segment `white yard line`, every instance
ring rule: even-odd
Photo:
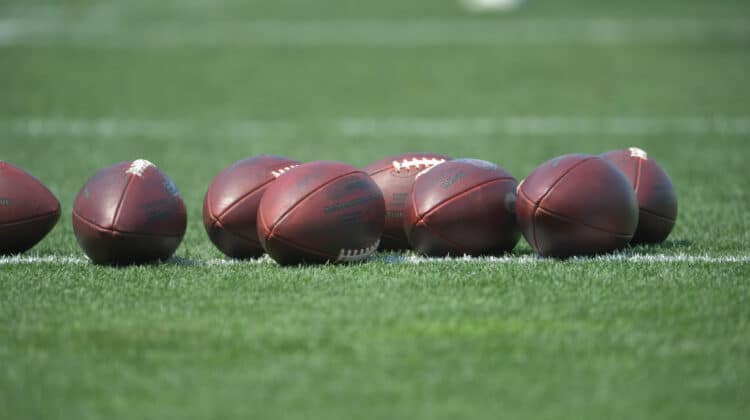
[[[104,48],[155,48],[219,46],[272,47],[276,46],[313,47],[395,47],[542,45],[590,45],[613,46],[621,45],[746,42],[750,41],[750,20],[743,18],[674,18],[660,17],[640,19],[614,18],[579,18],[559,19],[547,18],[495,19],[359,19],[315,20],[205,20],[198,19],[141,21],[123,19],[114,14],[95,14],[74,19],[63,15],[18,16],[0,19],[0,45],[89,47]]]
[[[581,257],[565,260],[564,263],[629,263],[652,264],[673,264],[677,263],[698,264],[750,264],[750,255],[719,256],[678,254],[674,255],[658,254],[611,254],[594,257]],[[478,257],[437,258],[425,257],[407,254],[403,255],[390,254],[376,257],[372,261],[396,264],[455,263],[479,263],[521,265],[548,264],[559,262],[558,260],[541,258],[529,255],[522,256]],[[77,256],[52,256],[10,256],[0,257],[0,266],[21,265],[89,265],[88,258]],[[187,266],[223,266],[273,264],[273,262],[267,255],[259,259],[245,261],[226,259],[214,259],[198,260],[178,258],[167,264]]]
[[[465,118],[388,118],[378,119],[344,118],[332,120],[251,120],[197,123],[192,121],[104,118],[91,120],[44,118],[12,119],[0,120],[0,134],[37,138],[81,137],[86,136],[101,138],[142,137],[168,140],[199,136],[209,136],[229,138],[248,138],[268,136],[293,136],[300,133],[309,133],[310,129],[317,129],[347,137],[419,137],[444,138],[503,135],[507,136],[614,135],[631,136],[664,135],[670,134],[692,136],[710,135],[729,136],[750,136],[750,117],[701,116],[685,117],[635,117],[621,116],[597,118],[588,117],[534,116],[508,116],[495,118],[487,117]]]

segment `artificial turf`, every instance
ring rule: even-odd
[[[55,230],[23,259],[0,259],[0,419],[169,418],[398,418],[633,419],[742,418],[750,407],[750,201],[746,160],[750,153],[750,87],[746,75],[750,60],[750,7],[743,1],[533,2],[513,14],[472,16],[454,1],[223,1],[7,2],[0,7],[0,158],[24,167],[45,182],[61,200],[64,215]],[[530,247],[522,239],[510,260],[412,263],[398,255],[379,255],[373,261],[358,265],[281,268],[269,261],[227,264],[205,235],[201,219],[202,197],[213,176],[236,159],[271,152],[303,160],[335,159],[361,166],[393,153],[422,150],[495,161],[521,180],[539,163],[566,152],[598,153],[629,146],[641,146],[669,172],[677,190],[680,212],[675,230],[665,245],[629,248],[624,254],[647,258],[555,261],[529,259]],[[69,222],[73,199],[88,177],[101,167],[135,158],[148,158],[169,174],[181,190],[189,212],[189,229],[175,259],[161,265],[118,268],[97,267],[83,262]],[[487,38],[510,35],[506,42],[481,42],[481,29],[490,27]],[[534,37],[512,35],[530,28],[545,32]],[[570,31],[555,40],[557,26]],[[446,44],[429,42],[429,36],[439,36]],[[427,34],[405,30],[412,24]]]

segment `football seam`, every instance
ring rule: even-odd
[[[309,253],[317,255],[325,258],[331,260],[335,260],[338,256],[333,256],[328,254],[323,251],[311,248],[306,247],[299,244],[295,241],[290,240],[282,236],[278,235],[270,234],[266,240],[266,243],[272,239],[277,240],[300,251]]]
[[[115,227],[119,218],[121,209],[126,195],[135,176],[132,174],[130,174],[129,178],[118,201],[117,207],[111,224],[112,226],[112,230],[116,230]]]
[[[9,222],[4,223],[0,223],[0,227],[10,227],[31,222],[48,218],[50,216],[55,216],[59,217],[61,213],[59,209],[57,211],[46,213],[41,215],[35,216],[28,218],[16,220]]]
[[[438,230],[431,227],[425,220],[421,219],[414,225],[417,226],[421,222],[425,229],[450,245],[456,249],[467,248],[460,243],[453,240],[449,239],[445,236]],[[462,254],[463,255],[466,253]]]
[[[216,220],[212,226],[217,227],[222,229],[222,231],[227,233],[234,237],[251,242],[259,246],[261,245],[257,237],[253,238],[246,236],[240,234],[226,228],[220,220]]]
[[[143,233],[133,232],[124,231],[113,228],[107,228],[100,225],[86,218],[79,214],[75,211],[73,211],[73,216],[76,217],[82,221],[103,232],[114,233],[125,235],[137,236],[146,237],[179,237],[184,236],[181,234],[147,234]]]
[[[562,173],[555,182],[553,182],[544,194],[540,197],[538,201],[530,200],[530,197],[524,193],[529,200],[534,206],[531,213],[533,234],[534,240],[536,246],[535,249],[539,250],[539,244],[537,239],[536,230],[536,223],[535,219],[537,210],[541,207],[542,202],[562,180],[566,176],[577,167],[587,161],[593,159],[593,157],[588,157],[575,164]],[[521,192],[523,192],[523,188],[521,188]]]
[[[515,179],[511,177],[503,177],[501,178],[497,178],[477,184],[450,197],[439,203],[419,217],[418,220],[423,220],[431,214],[448,204],[456,199],[472,192],[484,186],[495,182],[502,181],[515,181]]]
[[[292,205],[283,213],[277,219],[270,227],[266,225],[269,231],[269,237],[274,234],[275,230],[279,224],[283,222],[292,212],[297,207],[311,196],[331,183],[337,180],[345,177],[350,175],[360,173],[366,176],[368,175],[360,170],[356,170],[335,177],[327,181],[321,185],[312,190],[300,198],[297,202]]]
[[[272,182],[276,180],[276,178],[271,178],[266,181],[260,185],[248,192],[242,195],[234,201],[234,202],[221,212],[217,214],[214,214],[211,208],[211,199],[207,196],[208,203],[208,207],[210,215],[215,221],[219,221],[222,217],[238,206],[240,202],[251,195]]]
[[[547,213],[551,216],[555,217],[566,222],[578,224],[598,231],[621,237],[632,238],[632,235],[609,231],[605,229],[594,226],[574,219],[566,216],[554,211],[552,211],[544,207],[538,206],[533,215],[536,216],[536,210],[541,210]]]
[[[533,205],[533,207],[530,219],[531,219],[532,235],[532,239],[533,243],[531,244],[533,248],[537,250],[539,249],[537,240],[536,235],[536,229],[535,212],[538,207],[525,193],[521,187],[518,191],[517,195],[523,196],[524,200]]]
[[[676,222],[676,218],[674,219],[661,215],[658,214],[654,212],[643,208],[639,208],[639,211],[658,218],[671,222]]]
[[[634,182],[634,191],[637,196],[639,189],[639,184],[641,176],[642,166],[643,160],[641,159],[637,159],[638,163],[636,172],[636,176]]]

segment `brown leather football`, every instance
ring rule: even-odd
[[[83,186],[75,200],[73,212],[73,227],[77,240],[94,264],[116,265],[139,264],[168,259],[178,247],[184,235],[186,227],[186,210],[178,189],[170,179],[149,161],[140,159],[116,164],[98,172]]]
[[[451,159],[444,155],[432,153],[406,153],[385,158],[371,164],[364,169],[380,188],[385,199],[386,217],[380,248],[384,250],[402,250],[409,249],[409,244],[404,229],[404,213],[406,206],[410,199],[412,188],[417,174],[424,170]]]
[[[44,238],[56,224],[60,216],[60,205],[53,193],[36,178],[24,170],[7,162],[0,161],[0,255],[18,254],[31,248]]]
[[[654,160],[649,158],[646,152],[638,148],[632,147],[628,149],[613,151],[600,155],[621,170],[629,180],[636,193],[639,209],[639,219],[637,228],[631,243],[637,244],[650,243],[661,243],[668,237],[674,226],[678,211],[676,194],[671,180],[665,171]]]
[[[204,199],[203,212],[204,227],[215,246],[227,256],[240,259],[260,257],[264,252],[258,238],[256,222],[258,206],[265,190],[280,176],[301,163],[281,156],[261,155],[236,162],[217,175],[209,187]]]
[[[627,245],[633,236],[638,222],[638,206],[634,191],[627,178],[616,168],[601,157],[586,155],[574,154],[561,156],[546,162],[537,168],[519,185],[516,206],[516,211],[518,222],[525,237],[537,253],[543,256],[564,258],[572,256],[604,253],[622,248]]]
[[[518,241],[520,236],[514,214],[517,181],[504,169],[487,161],[472,159],[457,159],[440,164],[420,174],[416,179],[404,221],[406,234],[414,251],[431,256],[494,255],[511,251]]]
[[[308,263],[351,262],[365,260],[377,250],[384,223],[385,204],[381,191],[367,174],[348,164],[329,161],[304,163],[269,185],[261,200],[257,218],[258,236],[266,252],[281,265]]]

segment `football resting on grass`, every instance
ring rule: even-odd
[[[537,253],[544,256],[565,258],[572,256],[604,253],[619,249],[627,245],[633,237],[638,221],[638,208],[635,194],[626,177],[615,167],[601,157],[577,154],[571,154],[549,160],[537,168],[519,185],[516,204],[517,220],[526,239]]]
[[[178,189],[168,177],[149,161],[140,159],[116,164],[98,172],[83,186],[75,200],[73,212],[73,229],[80,245],[94,264],[123,265],[153,262],[168,259],[178,247],[184,235],[186,227],[186,210]]]
[[[388,250],[405,250],[410,248],[404,229],[404,216],[407,204],[410,202],[413,185],[417,175],[423,171],[451,159],[444,155],[432,153],[406,153],[385,158],[371,164],[364,169],[372,178],[382,191],[385,201],[386,212],[384,229],[379,249]]]
[[[608,152],[601,156],[620,169],[630,182],[636,194],[639,208],[639,219],[637,228],[631,243],[636,244],[661,243],[668,237],[674,226],[677,216],[677,197],[671,179],[660,165],[654,160],[649,158],[646,152],[638,148],[632,147],[627,149]]]
[[[212,243],[222,252],[229,257],[241,259],[260,257],[264,251],[258,239],[256,222],[258,206],[265,190],[280,176],[301,163],[281,156],[262,155],[237,161],[217,175],[210,185],[204,199],[203,212],[204,227]]]
[[[490,162],[474,159],[456,159],[436,166],[417,177],[404,220],[404,225],[410,244],[415,251],[431,256],[496,255],[511,251],[518,241],[520,236],[514,214],[517,181],[504,169]]]
[[[0,161],[0,255],[18,254],[30,249],[45,237],[56,224],[60,216],[60,203],[50,190],[36,178],[24,170],[6,162]]]
[[[259,238],[265,250],[275,260],[282,265],[310,263],[363,261],[377,250],[383,227],[385,207],[383,196],[379,188],[366,173],[348,164],[329,161],[320,161],[303,164],[276,180],[265,192],[259,206],[257,224]]]

